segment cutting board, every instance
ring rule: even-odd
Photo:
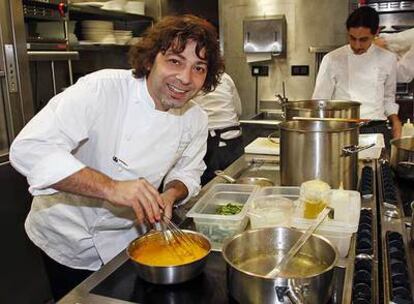
[[[278,143],[275,143],[271,141],[266,137],[259,137],[255,139],[255,140],[245,147],[245,153],[259,154],[278,155],[280,151],[280,147],[278,142],[279,138],[272,138],[272,140],[277,142]]]

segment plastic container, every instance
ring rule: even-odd
[[[358,228],[361,205],[360,192],[348,190],[342,190],[348,193],[349,200],[344,208],[342,205],[340,210],[336,210],[336,212],[347,212],[348,216],[347,221],[335,220],[335,210],[334,213],[334,219],[326,219],[317,230],[315,234],[320,234],[328,239],[337,247],[340,257],[344,257],[347,256],[349,250],[352,234],[356,232]],[[314,220],[308,220],[303,217],[303,204],[301,201],[295,210],[293,215],[292,226],[293,227],[304,231],[312,224]],[[328,199],[328,203],[330,206],[329,199]],[[338,190],[332,190],[332,192]]]
[[[252,229],[267,227],[273,227],[277,226],[290,227],[294,206],[293,201],[297,199],[299,195],[299,187],[266,187],[260,189],[252,199],[252,202],[249,208],[248,213],[250,220],[250,225]]]
[[[232,236],[244,230],[248,222],[247,212],[251,199],[259,187],[254,185],[230,184],[215,184],[200,198],[187,214],[187,217],[193,218],[197,230],[209,238],[212,243],[213,249],[220,249],[223,241],[227,238]],[[234,215],[224,215],[216,214],[217,208],[222,205],[226,205],[227,203],[242,204],[243,206],[240,212]]]
[[[359,145],[361,146],[365,146],[370,144],[375,143],[375,146],[367,149],[360,152],[358,152],[358,158],[361,159],[379,159],[382,150],[385,146],[385,144],[383,134],[375,133],[371,133],[373,134],[360,134],[359,137]]]

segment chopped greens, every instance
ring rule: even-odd
[[[226,205],[222,205],[218,206],[216,210],[216,214],[223,215],[233,215],[237,214],[242,210],[243,206],[244,205],[240,204],[227,203]]]

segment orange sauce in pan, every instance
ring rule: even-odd
[[[171,242],[167,242],[163,237],[161,233],[157,233],[144,240],[130,252],[132,258],[139,263],[151,266],[177,266],[190,263],[200,259],[208,253],[208,250],[205,248],[195,240],[191,243],[187,242],[184,243],[173,240]],[[187,236],[191,238],[193,236],[189,235]]]

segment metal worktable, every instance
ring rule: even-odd
[[[122,303],[202,303],[236,303],[228,295],[226,285],[226,266],[220,252],[212,252],[208,259],[207,266],[203,274],[189,282],[171,286],[163,286],[147,283],[138,278],[132,263],[128,259],[127,254],[123,251],[110,262],[104,266],[79,285],[62,299],[59,303],[109,304]],[[278,170],[279,170],[279,159],[275,156],[245,154],[226,169],[225,173],[234,177],[249,176],[262,176],[271,179],[276,185],[280,185]],[[336,289],[333,299],[330,303],[351,303],[352,285],[355,255],[355,237],[352,237],[350,250],[347,258],[340,259],[335,271]],[[193,198],[185,205],[175,209],[173,220],[182,227],[191,227],[193,221],[184,216],[195,203],[213,184],[225,182],[222,178],[216,177],[200,191],[199,195]],[[375,200],[375,196],[363,202],[363,207],[371,207]]]

